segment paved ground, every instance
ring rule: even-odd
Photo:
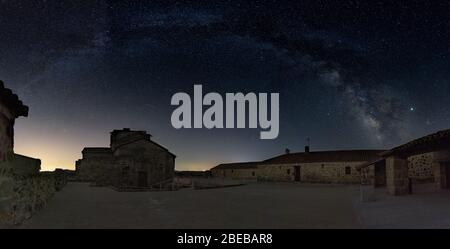
[[[45,209],[21,226],[21,228],[360,228],[359,224],[352,206],[352,195],[347,186],[311,185],[284,183],[262,184],[253,184],[242,186],[218,189],[200,190],[185,190],[169,192],[149,192],[127,193],[116,192],[107,188],[93,188],[81,183],[70,183],[64,190],[56,195]]]

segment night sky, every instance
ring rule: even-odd
[[[285,148],[300,152],[310,137],[312,150],[388,148],[438,130],[450,128],[450,1],[436,1],[248,1],[144,1],[36,1],[0,0],[0,77],[30,108],[30,116],[16,121],[15,152],[41,158],[44,171],[59,167],[73,169],[75,160],[81,157],[83,147],[109,146],[109,131],[125,127],[149,131],[155,140],[168,148],[177,155],[177,170],[192,170],[207,169],[223,162],[262,160],[284,152]],[[259,129],[177,129],[172,128],[170,117],[175,107],[170,105],[171,95],[181,91],[192,93],[194,84],[203,84],[203,92],[280,92],[280,136],[274,140],[259,140]]]

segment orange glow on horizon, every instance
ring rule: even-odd
[[[81,152],[82,148],[76,149],[68,148],[71,146],[65,145],[57,145],[50,143],[44,143],[40,141],[36,143],[26,143],[22,142],[16,145],[15,149],[15,153],[42,160],[41,161],[41,171],[52,171],[57,168],[75,170],[75,161],[81,158]],[[184,162],[181,160],[176,160],[176,170],[181,171],[205,171],[219,164],[218,162]]]
[[[41,161],[41,171],[52,171],[57,168],[75,170],[75,162],[82,157],[81,152],[85,147],[109,147],[109,137],[102,134],[90,134],[86,135],[87,131],[68,132],[64,130],[56,129],[45,126],[33,126],[23,127],[22,124],[28,125],[28,123],[20,123],[15,132],[14,153],[42,160]],[[176,160],[175,168],[179,171],[205,171],[223,162],[207,159],[204,161],[189,158],[184,158],[181,154]]]

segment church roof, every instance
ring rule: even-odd
[[[155,145],[162,149],[174,157],[176,157],[176,155],[171,152],[165,147],[159,144],[152,140],[143,137],[139,137],[133,140],[130,140],[126,142],[120,143],[119,145],[115,146],[114,151],[118,150],[117,149],[142,140]]]
[[[146,141],[146,142],[154,144],[174,157],[176,157],[176,155],[171,152],[165,147],[159,144],[152,140],[151,139],[152,136],[145,131],[135,131],[128,128],[125,128],[121,130],[113,130],[111,133],[111,140],[112,138],[111,145],[112,151],[116,151],[117,149],[139,141]],[[120,134],[123,134],[123,137],[116,137]]]
[[[13,91],[5,87],[3,81],[0,81],[0,102],[2,102],[13,114],[16,117],[22,116],[27,117],[29,109],[28,106],[24,105],[22,101],[20,100],[19,99],[17,95],[12,92]]]

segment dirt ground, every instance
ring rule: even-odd
[[[188,189],[169,192],[136,192],[132,193],[116,192],[108,188],[96,188],[80,183],[70,183],[65,189],[57,194],[44,209],[18,228],[357,228],[361,227],[358,221],[352,206],[352,196],[347,186],[311,185],[283,183],[259,184],[251,184],[243,186],[217,189],[199,190]]]
[[[378,192],[375,202],[360,202],[359,186],[282,183],[253,183],[242,186],[217,189],[197,190],[187,189],[170,192],[117,192],[107,188],[90,187],[82,183],[70,183],[65,189],[57,194],[44,209],[22,225],[14,228],[216,228],[450,228],[450,191],[395,197]]]
[[[372,202],[364,202],[354,201],[355,208],[358,212],[359,219],[362,223],[364,228],[375,229],[450,229],[450,191],[446,190],[442,190],[438,192],[432,192],[401,196],[392,196],[378,191],[376,200]]]

